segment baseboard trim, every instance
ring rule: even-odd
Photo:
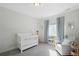
[[[13,48],[10,48],[4,51],[0,52],[0,54],[11,51],[12,50],[19,49],[15,47],[11,47]]]

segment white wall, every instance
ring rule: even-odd
[[[17,48],[16,43],[16,33],[21,32],[31,33],[35,33],[35,32],[38,28],[38,20],[34,18],[30,17],[26,15],[24,15],[14,11],[1,7],[0,8],[0,53],[3,52],[7,51],[11,49]]]
[[[39,28],[39,40],[40,42],[44,42],[44,20],[43,19],[39,19],[39,24],[38,22]]]
[[[73,37],[78,38],[79,36],[79,9],[77,9],[70,12],[67,12],[65,15],[65,34],[66,34],[72,37],[75,36]],[[68,25],[69,21],[74,27],[71,31]]]

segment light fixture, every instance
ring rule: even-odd
[[[33,3],[34,6],[40,6],[40,3]]]
[[[70,29],[74,29],[74,25],[70,23],[68,23],[68,25]]]

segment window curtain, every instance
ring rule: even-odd
[[[64,16],[60,17],[58,17],[57,20],[57,39],[58,41],[56,42],[61,43],[62,43],[64,39]]]
[[[44,39],[47,44],[48,41],[48,32],[49,24],[49,20],[45,20],[44,23]]]

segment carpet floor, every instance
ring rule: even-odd
[[[43,43],[41,43],[37,46],[35,46],[31,48],[24,50],[24,52],[23,53],[19,53],[21,52],[17,49],[6,52],[0,54],[0,56],[59,56],[59,54],[57,52],[51,45]]]

